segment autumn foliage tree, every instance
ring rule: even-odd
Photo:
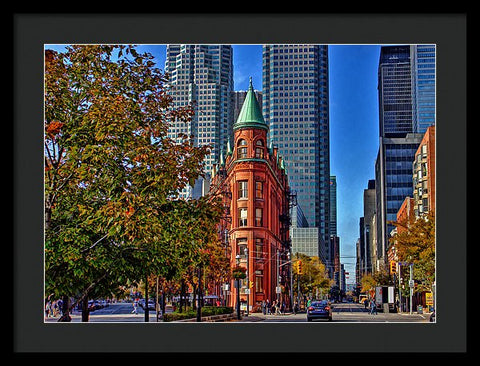
[[[216,207],[206,200],[196,203],[198,215],[178,202],[178,192],[203,173],[204,159],[209,152],[209,146],[195,147],[191,136],[182,135],[180,143],[167,137],[168,125],[175,120],[190,121],[193,115],[192,107],[175,108],[165,86],[167,78],[155,65],[152,54],[138,53],[134,46],[83,45],[67,47],[66,53],[45,50],[45,111],[44,115],[45,197],[45,294],[67,299],[72,297],[85,304],[90,296],[107,296],[114,293],[128,281],[141,280],[153,273],[168,277],[169,273],[178,271],[179,259],[187,260],[198,256],[200,244],[209,228],[197,229],[198,220],[215,220]],[[173,234],[172,227],[180,229]]]
[[[395,246],[398,257],[401,262],[413,263],[413,275],[418,284],[415,291],[431,291],[435,278],[435,218],[434,213],[430,212],[428,214],[417,218],[412,217],[399,222],[392,222],[397,228],[397,232],[391,237],[391,243]]]
[[[300,294],[312,294],[314,297],[317,293],[322,295],[327,295],[333,283],[333,281],[329,279],[326,267],[322,262],[318,256],[309,256],[297,252],[292,260],[292,265],[294,269],[294,283],[297,283],[293,287],[295,292],[300,286]],[[300,260],[302,264],[302,273],[298,275],[298,263]]]

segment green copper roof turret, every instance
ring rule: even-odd
[[[252,79],[250,76],[250,84],[242,108],[234,125],[232,130],[236,130],[240,128],[260,128],[264,129],[268,131],[268,127],[263,118],[262,112],[258,102],[255,95],[253,87]]]

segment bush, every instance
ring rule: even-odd
[[[180,320],[196,318],[196,311],[188,310],[188,311],[180,313],[181,312],[167,313],[163,315],[163,321],[166,322],[176,321]],[[202,317],[215,315],[230,314],[234,311],[232,307],[205,306],[206,307],[202,307]]]

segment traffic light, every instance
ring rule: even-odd
[[[300,260],[298,260],[298,272],[296,273],[301,274],[302,274],[302,261]]]
[[[392,274],[396,273],[396,262],[394,261],[390,261],[390,274]]]

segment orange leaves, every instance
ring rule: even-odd
[[[129,208],[126,213],[126,217],[128,218],[132,216],[135,211],[135,209],[131,206],[129,206]]]
[[[50,138],[53,140],[55,140],[56,136],[60,133],[62,126],[63,128],[64,123],[57,121],[52,121],[46,125],[45,131],[49,137]]]

